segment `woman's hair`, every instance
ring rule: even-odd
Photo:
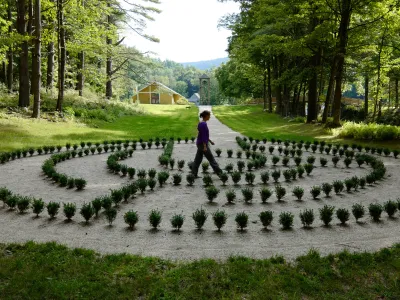
[[[209,115],[210,115],[210,111],[206,110],[204,110],[204,111],[200,113],[200,118],[203,118]]]

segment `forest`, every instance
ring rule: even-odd
[[[400,26],[399,1],[391,0],[334,0],[289,1],[267,0],[236,0],[240,5],[240,13],[227,15],[221,19],[220,26],[232,30],[228,48],[230,60],[215,71],[223,96],[241,98],[252,97],[264,99],[264,110],[286,116],[304,116],[307,110],[307,122],[312,122],[320,118],[322,122],[334,127],[340,126],[341,116],[347,112],[342,102],[343,96],[356,95],[364,100],[360,108],[352,108],[361,120],[370,122],[379,121],[387,114],[393,115],[399,104],[398,84],[400,76]]]

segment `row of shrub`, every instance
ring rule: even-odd
[[[158,158],[160,165],[167,167],[170,163],[170,162],[172,155],[174,143],[173,140],[170,140],[167,144],[162,154]]]
[[[77,190],[83,190],[86,186],[87,183],[85,179],[81,178],[74,178],[62,173],[58,173],[55,167],[59,162],[64,161],[71,158],[71,152],[67,151],[62,153],[52,155],[49,159],[45,160],[42,166],[42,170],[45,175],[50,178],[56,183],[58,183],[60,187],[67,187],[71,189],[76,187]]]
[[[367,124],[363,123],[346,122],[343,127],[335,131],[338,137],[345,138],[352,138],[362,140],[396,140],[400,139],[400,127],[398,126],[387,125],[372,123]]]
[[[294,149],[302,150],[303,148],[307,151],[311,150],[315,153],[319,148],[319,152],[329,154],[331,151],[334,156],[335,154],[343,155],[345,151],[352,149],[352,151],[356,151],[360,152],[365,151],[365,153],[377,154],[381,155],[390,156],[391,154],[396,158],[400,153],[399,149],[395,149],[391,150],[387,148],[364,146],[354,143],[350,145],[348,144],[337,144],[329,143],[322,141],[314,140],[313,142],[307,141],[305,142],[301,140],[300,142],[287,140],[283,141],[279,139],[271,138],[270,141],[273,145],[276,143],[278,144],[278,151],[281,153],[283,152],[283,148],[279,145],[283,144],[287,148],[291,145],[291,150],[296,150]],[[255,139],[255,140],[251,137],[247,138],[235,137],[238,144],[243,150],[248,151],[251,149],[255,152],[258,148],[262,153],[266,150],[265,146],[258,146],[261,140]],[[273,146],[268,147],[268,151],[272,154],[276,147]],[[268,141],[265,137],[263,140],[264,144]]]

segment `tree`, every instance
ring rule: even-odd
[[[32,87],[34,95],[34,102],[32,118],[40,118],[40,97],[41,79],[42,75],[41,70],[41,40],[42,26],[41,21],[42,23],[41,16],[41,0],[35,0],[34,10],[35,24],[35,38],[34,45],[35,43],[34,50],[32,60]]]

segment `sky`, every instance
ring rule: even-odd
[[[228,43],[227,39],[230,35],[230,31],[217,28],[218,22],[221,17],[227,14],[239,11],[239,4],[232,2],[220,3],[216,0],[162,0],[161,4],[155,6],[163,11],[159,14],[154,14],[155,21],[148,22],[145,31],[146,34],[155,36],[160,39],[160,43],[152,43],[139,36],[131,31],[125,32],[126,37],[124,43],[129,46],[134,46],[143,52],[150,51],[157,53],[156,57],[163,60],[167,59],[179,62],[193,62],[205,60],[209,60],[228,56],[226,51]]]

